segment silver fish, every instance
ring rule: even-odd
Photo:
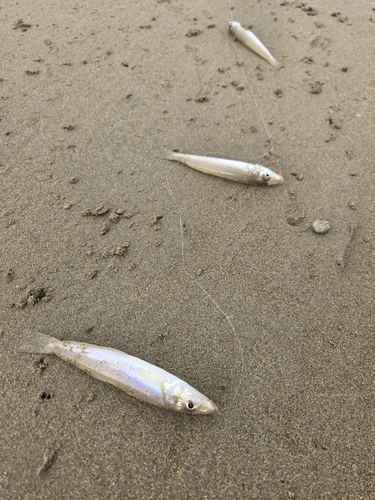
[[[62,341],[39,332],[30,332],[25,344],[20,348],[20,352],[55,354],[59,357],[73,364],[98,379],[109,383],[121,389],[133,397],[166,409],[182,412],[198,414],[212,414],[218,411],[217,406],[205,396],[185,382],[164,370],[147,362],[112,348],[72,341]]]
[[[217,158],[191,155],[178,153],[168,150],[166,159],[180,162],[187,165],[196,170],[230,180],[250,184],[263,185],[267,186],[280,184],[284,183],[282,175],[276,173],[266,167],[260,165],[237,161]]]
[[[258,38],[249,30],[245,30],[242,25],[238,22],[232,21],[228,22],[230,32],[243,44],[250,49],[269,62],[271,65],[277,69],[283,68],[283,65],[274,58],[268,50]]]

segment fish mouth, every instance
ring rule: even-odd
[[[277,177],[272,178],[266,183],[269,185],[280,185],[284,183],[284,178],[281,176],[277,174]]]
[[[209,400],[205,402],[204,406],[200,409],[200,413],[203,414],[213,414],[218,412],[218,407],[211,401]]]

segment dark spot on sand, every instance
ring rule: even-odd
[[[44,402],[52,398],[54,394],[43,391],[39,393],[37,397],[39,401]]]

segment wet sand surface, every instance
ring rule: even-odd
[[[257,2],[210,0],[50,2],[5,0],[1,3],[0,218],[1,238],[0,499],[267,499],[374,499],[375,486],[374,317],[375,211],[374,40],[375,3],[368,1]],[[195,386],[225,411],[207,417],[173,413],[142,403],[53,356],[17,353],[26,332],[35,328],[58,338],[114,347],[166,369]],[[166,148],[259,163],[284,172],[284,186],[262,188],[229,182],[162,159]],[[252,30],[285,67],[279,71],[229,36],[226,22],[230,16]],[[182,212],[186,269],[231,318],[236,333],[193,279],[183,272],[178,209]],[[315,234],[310,226],[317,219],[329,220],[332,229],[326,234]],[[243,349],[243,379],[237,398],[232,401],[240,380],[241,360],[238,339]],[[264,124],[273,142],[274,153],[258,158],[272,148]],[[167,176],[178,206],[167,189]]]

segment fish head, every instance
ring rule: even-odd
[[[274,185],[283,184],[284,180],[282,175],[274,172],[266,167],[262,166],[259,170],[259,184],[270,186],[270,185]]]
[[[182,381],[176,384],[175,384],[169,388],[166,394],[166,401],[172,410],[179,411],[186,413],[201,414],[212,414],[218,412],[218,408],[212,401],[197,390]]]
[[[185,412],[199,414],[208,414],[217,413],[218,409],[216,405],[208,398],[198,391],[192,388],[190,388],[182,392],[181,397],[181,410]]]
[[[239,29],[242,28],[242,25],[238,22],[231,20],[227,20],[228,24],[229,30],[234,31]]]

